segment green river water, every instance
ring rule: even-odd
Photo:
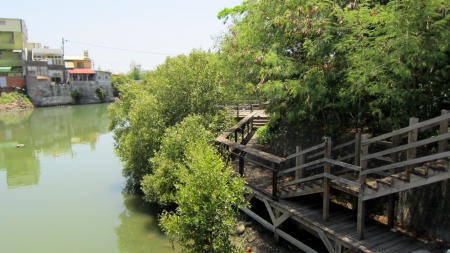
[[[121,174],[122,166],[113,149],[113,134],[107,131],[108,121],[106,104],[40,108],[31,111],[11,114],[0,114],[0,253],[67,252],[174,252],[170,243],[158,226],[157,215],[139,196],[123,195],[124,179]],[[25,144],[24,148],[17,148],[16,144]]]

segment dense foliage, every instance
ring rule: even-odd
[[[143,191],[145,199],[164,207],[177,206],[176,213],[165,212],[161,217],[161,225],[165,231],[182,246],[185,252],[230,252],[234,250],[229,241],[238,212],[238,208],[243,202],[243,180],[240,176],[232,178],[232,171],[217,153],[214,140],[224,130],[233,124],[232,119],[225,111],[215,106],[224,96],[216,54],[194,50],[189,56],[182,55],[172,58],[167,58],[165,63],[158,66],[156,70],[141,75],[142,82],[124,81],[119,86],[121,101],[110,106],[109,111],[111,122],[109,128],[114,131],[116,151],[124,165],[123,174],[127,178],[128,190],[139,188]]]
[[[111,105],[110,110],[111,123],[109,128],[115,132],[116,150],[118,155],[124,164],[123,173],[127,180],[129,186],[140,186],[142,180],[145,175],[154,174],[151,160],[159,150],[166,129],[177,124],[190,115],[197,115],[211,121],[204,127],[215,134],[227,126],[227,116],[215,106],[216,101],[223,97],[222,88],[218,81],[220,77],[216,54],[195,50],[190,54],[166,59],[165,63],[158,66],[156,70],[148,72],[141,76],[143,82],[131,82],[120,86],[121,94],[120,103]]]
[[[175,213],[165,212],[161,217],[161,223],[163,230],[183,247],[183,252],[205,253],[210,252],[239,252],[229,241],[234,230],[235,218],[238,214],[239,206],[244,203],[244,199],[242,189],[244,181],[241,177],[232,177],[232,171],[222,160],[216,149],[203,141],[204,140],[193,140],[188,142],[185,148],[185,159],[179,168],[179,181],[176,185],[177,189],[175,196],[175,201],[178,206]]]
[[[122,85],[125,85],[133,81],[133,79],[128,75],[118,74],[120,75],[112,75],[111,78],[111,84],[113,92],[113,96],[116,97],[120,97],[120,90]]]
[[[408,118],[414,116],[424,119],[439,115],[441,109],[449,108],[450,76],[450,17],[448,13],[449,1],[433,0],[353,1],[293,0],[273,1],[246,0],[241,6],[221,11],[218,16],[231,24],[228,33],[221,38],[219,46],[222,59],[231,66],[230,75],[240,79],[242,83],[251,83],[249,90],[270,101],[267,109],[275,123],[281,121],[304,125],[337,128],[347,127],[364,129],[371,132],[392,130],[407,123]]]

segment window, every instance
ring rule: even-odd
[[[6,21],[4,20],[0,20],[0,25],[6,25]]]

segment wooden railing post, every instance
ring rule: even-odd
[[[277,192],[277,185],[278,169],[279,164],[278,166],[278,164],[274,164],[273,169],[273,186],[272,184],[273,189],[272,191],[273,199],[276,200],[278,199]]]
[[[237,103],[236,109],[237,119],[239,119],[239,103]]]
[[[411,130],[408,134],[408,143],[412,143],[417,141],[418,137],[418,133],[419,129],[413,129],[415,130]],[[416,156],[416,148],[414,147],[407,150],[407,160],[410,160],[415,158]],[[406,168],[406,179],[409,183],[410,178],[410,174],[412,169],[415,165],[407,165]],[[410,118],[410,126],[417,124],[419,121],[419,119],[415,117],[411,117],[413,118]]]
[[[440,122],[440,135],[448,133],[449,123],[449,119],[447,119]],[[440,141],[439,142],[438,153],[441,153],[446,151],[447,147],[447,140],[442,140]],[[442,115],[449,113],[450,112],[446,110],[442,110],[441,112],[441,116]]]
[[[367,177],[366,175],[360,175],[359,183],[361,184],[361,188],[359,192],[358,199],[357,221],[357,239],[359,240],[363,239],[364,235],[364,229],[365,207],[365,201],[363,200],[364,194],[364,190]],[[362,143],[361,146],[362,156],[367,155],[368,153],[369,146],[367,145],[362,146]],[[361,162],[361,166],[362,170],[366,170],[367,168],[367,160],[365,160]],[[367,134],[364,134],[361,138],[361,143],[370,138]]]
[[[395,216],[395,207],[396,195],[395,193],[393,194],[389,194],[387,210],[387,214],[388,218],[387,224],[390,228],[394,226]],[[399,146],[399,136],[397,135],[392,137],[392,148],[395,148]],[[391,163],[397,163],[398,161],[398,152],[395,152],[391,153]],[[391,175],[396,173],[396,169],[395,168],[390,170]]]
[[[329,218],[329,214],[330,194],[330,190],[329,179],[326,177],[324,177],[323,182],[323,222],[327,222]],[[330,137],[325,137],[325,158],[331,159],[331,145],[332,145]],[[324,166],[324,173],[326,173],[330,174],[330,163],[325,161]]]
[[[355,134],[355,150],[354,165],[356,166],[360,166],[361,162],[361,133],[359,132]],[[358,197],[352,195],[352,208],[353,214],[356,214],[357,210],[358,201]]]
[[[305,158],[304,154],[301,155],[296,157],[295,164],[295,166],[300,166],[300,165],[305,163]],[[302,167],[302,169],[296,170],[295,173],[295,180],[302,178],[305,176],[305,171]],[[300,146],[296,146],[296,153],[301,152],[301,150],[302,150]]]
[[[243,178],[244,176],[244,155],[242,151],[239,155],[239,173]]]

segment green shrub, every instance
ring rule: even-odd
[[[70,93],[70,94],[73,99],[73,100],[78,101],[81,97],[81,93],[77,90],[72,90]]]
[[[276,135],[270,128],[268,125],[266,125],[257,129],[256,133],[258,140],[257,138],[257,142],[261,144],[264,143],[270,143],[270,142]]]
[[[97,87],[95,91],[96,94],[99,99],[99,100],[103,102],[106,96],[106,91],[101,87]]]

